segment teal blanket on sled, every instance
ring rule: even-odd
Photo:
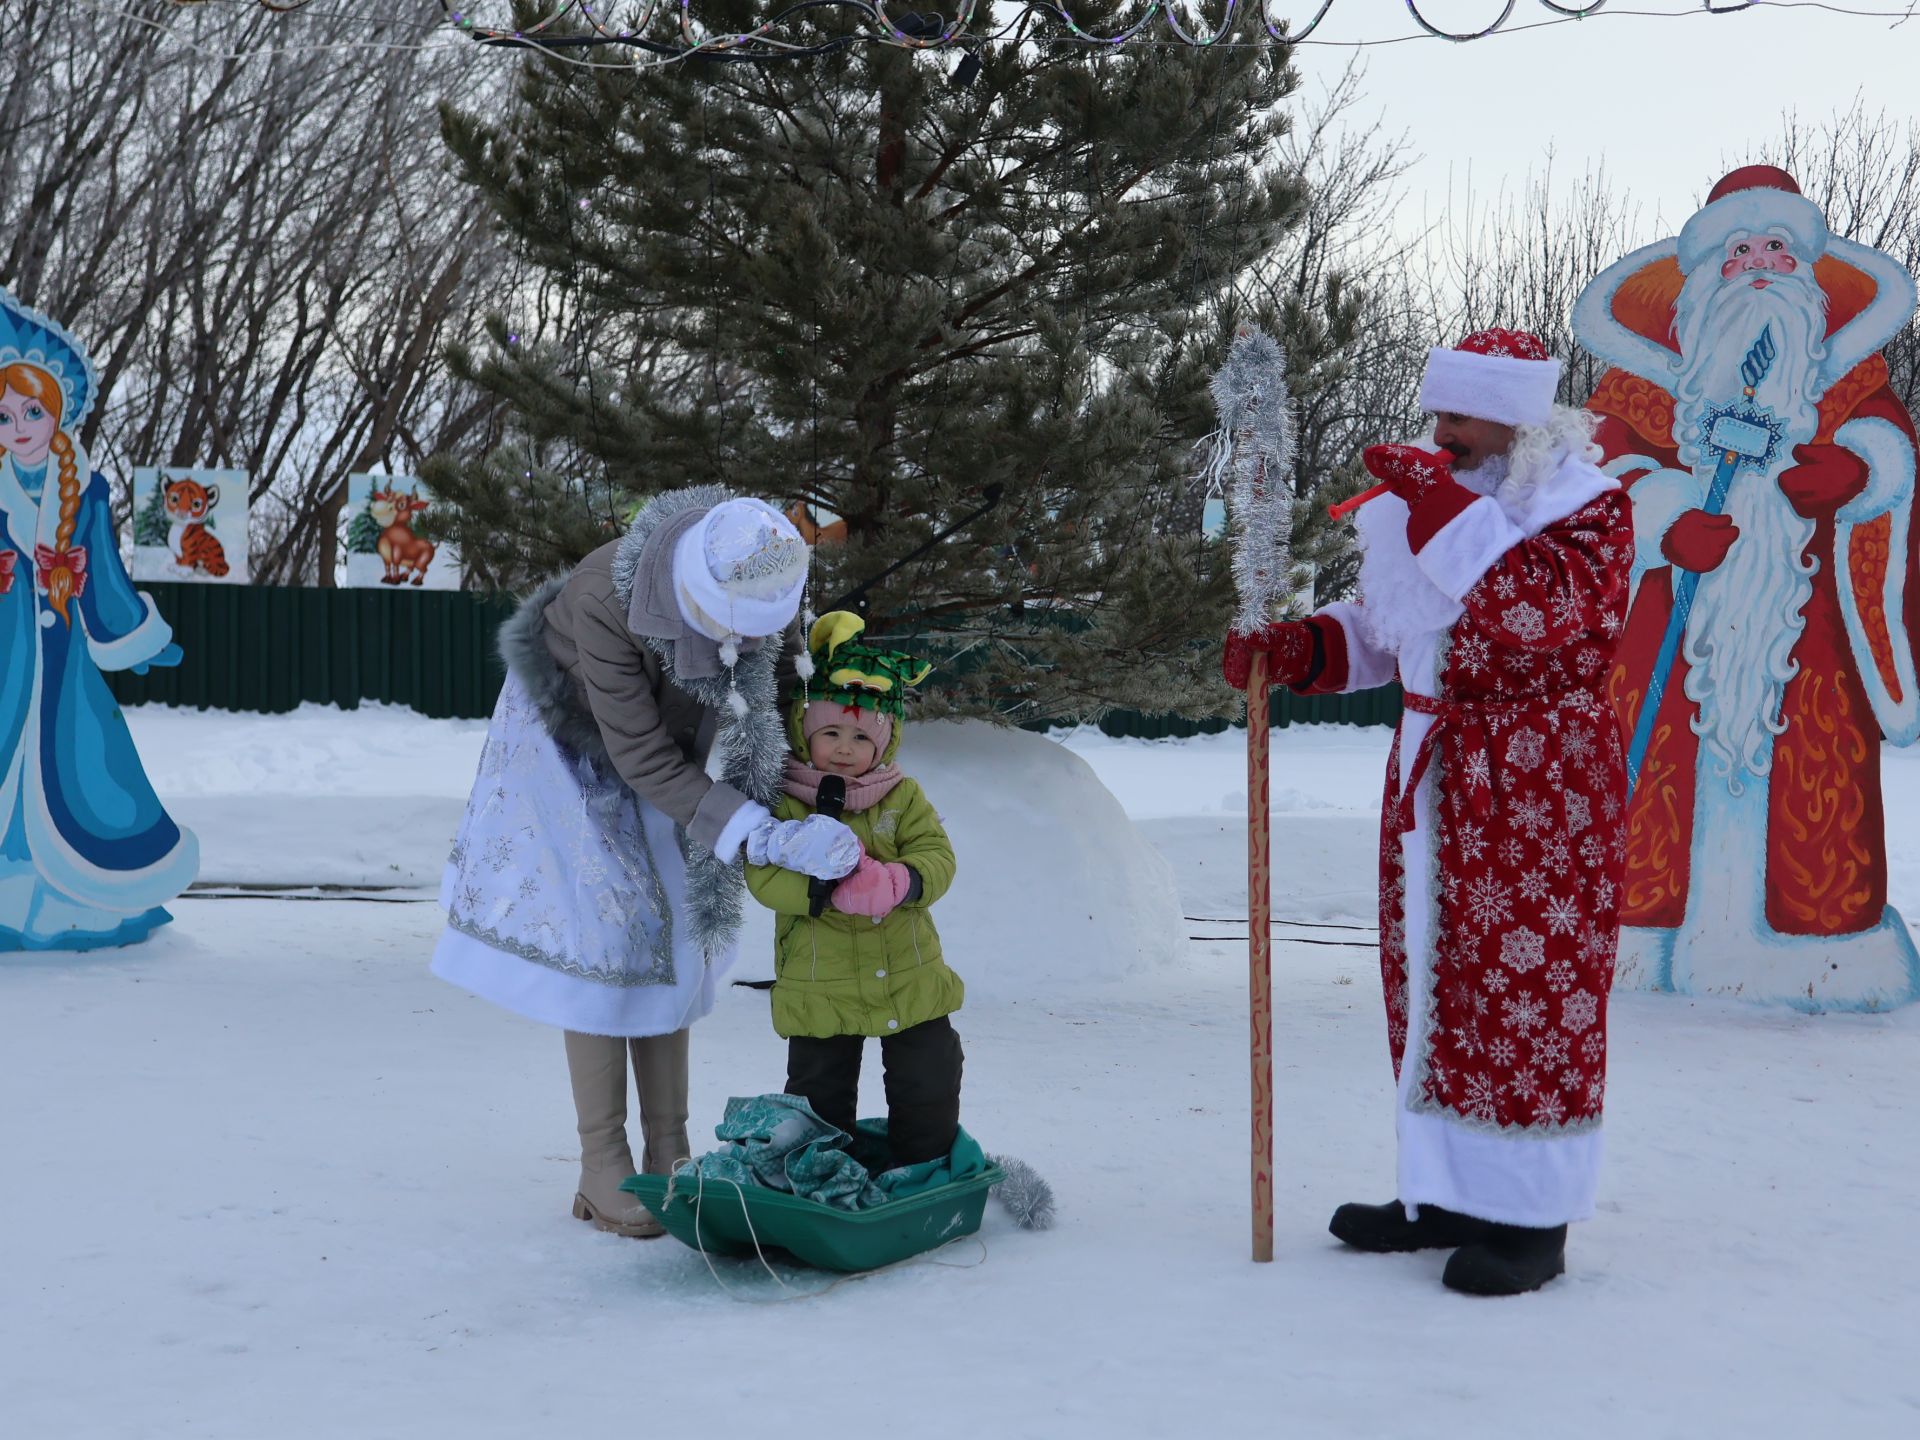
[[[776,1189],[844,1211],[865,1210],[920,1194],[985,1171],[989,1163],[979,1144],[961,1128],[948,1157],[904,1166],[892,1167],[885,1120],[860,1120],[852,1136],[820,1118],[803,1098],[782,1094],[730,1098],[715,1136],[726,1144],[696,1159],[684,1161],[673,1174],[676,1182],[706,1181]]]

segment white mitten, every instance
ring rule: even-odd
[[[796,821],[769,820],[747,835],[747,860],[756,865],[773,865],[825,880],[839,880],[854,871],[864,853],[859,839],[845,824],[828,816],[815,814]]]

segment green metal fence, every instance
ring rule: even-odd
[[[227,586],[170,582],[142,583],[137,587],[151,594],[185,654],[181,666],[138,676],[119,671],[107,678],[121,704],[152,702],[245,711],[282,712],[309,701],[353,707],[366,700],[403,704],[432,717],[483,717],[490,713],[504,676],[493,645],[496,630],[513,608],[512,596],[453,592]]]
[[[1325,724],[1336,723],[1391,726],[1398,723],[1401,711],[1401,690],[1397,684],[1343,695],[1300,696],[1282,687],[1270,691],[1270,723],[1275,729],[1297,724]],[[1182,738],[1244,727],[1244,721],[1194,720],[1175,715],[1153,715],[1130,711],[1112,711],[1098,722],[1102,732],[1115,737]]]
[[[152,595],[185,654],[181,666],[140,676],[120,671],[106,677],[122,705],[148,702],[270,713],[287,711],[309,701],[352,708],[366,700],[407,705],[431,717],[482,718],[490,714],[504,676],[494,645],[495,633],[516,604],[512,596],[458,592],[259,587],[157,582],[138,586]],[[1280,688],[1271,695],[1274,726],[1303,723],[1394,724],[1401,708],[1397,685],[1351,695],[1302,697]],[[1099,727],[1110,736],[1183,737],[1225,730],[1229,723],[1117,710],[1103,718]]]

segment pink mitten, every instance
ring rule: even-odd
[[[832,906],[844,913],[870,916],[877,920],[888,914],[905,899],[911,884],[909,869],[902,863],[878,861],[869,856],[863,856],[856,870],[836,886],[832,894]]]

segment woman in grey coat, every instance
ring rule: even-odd
[[[499,643],[508,671],[441,891],[448,920],[432,961],[434,974],[521,1015],[564,1029],[583,1156],[573,1214],[621,1235],[660,1234],[658,1223],[618,1187],[634,1171],[625,1128],[627,1057],[633,1061],[648,1173],[662,1173],[687,1154],[687,1028],[711,1009],[721,977],[732,961],[742,905],[740,852],[832,879],[853,869],[859,844],[839,822],[773,822],[786,743],[774,696],[781,637],[800,607],[809,554],[793,526],[769,505],[712,486],[663,493],[642,507],[627,534],[540,588],[503,627]]]

